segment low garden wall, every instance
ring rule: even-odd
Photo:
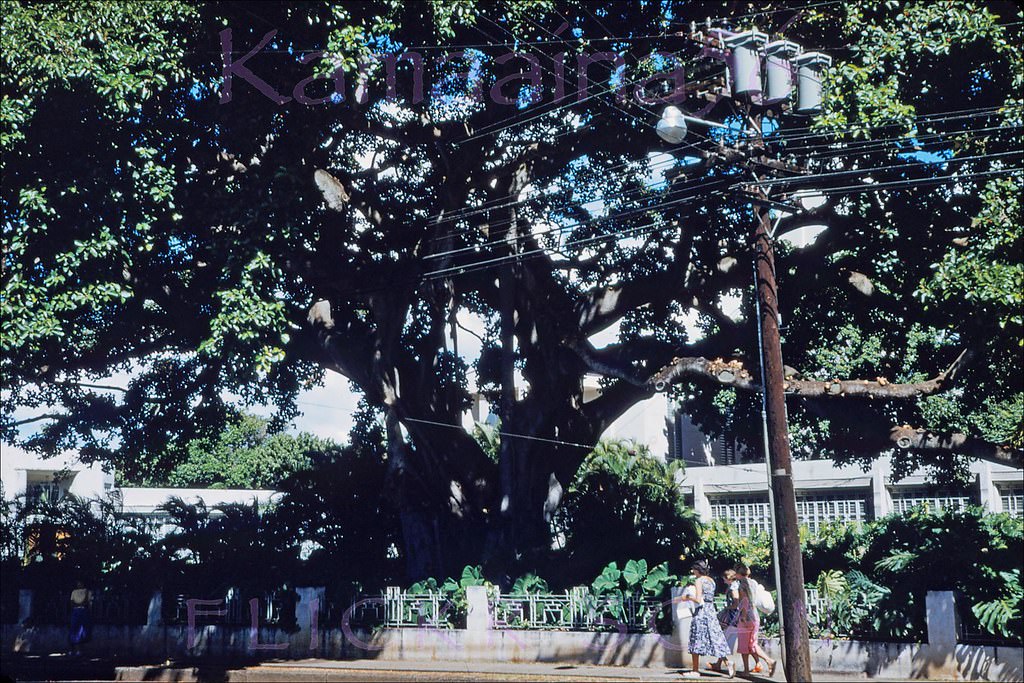
[[[249,661],[263,659],[380,659],[394,661],[429,661],[588,664],[639,667],[683,667],[690,620],[683,610],[676,610],[670,634],[490,629],[485,592],[469,591],[470,610],[466,629],[415,628],[321,628],[299,608],[297,630],[289,632],[276,628],[212,625],[203,626],[171,625],[152,622],[141,626],[95,626],[88,650],[89,655],[153,661],[186,660]],[[1000,681],[1024,681],[1024,649],[1017,647],[986,647],[956,643],[955,621],[948,619],[953,594],[937,593],[929,594],[929,643],[901,644],[835,640],[811,640],[812,670],[818,673],[839,672],[889,678]],[[0,638],[3,654],[61,652],[67,649],[67,629],[55,626],[3,625]],[[779,651],[778,640],[768,639],[767,648],[775,657]],[[318,589],[299,589],[303,593],[315,595]]]

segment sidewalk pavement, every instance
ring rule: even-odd
[[[118,669],[118,680],[173,681],[181,682],[218,680],[249,683],[274,681],[299,682],[366,681],[370,682],[431,681],[528,681],[543,683],[579,681],[583,683],[673,682],[682,683],[688,680],[681,676],[688,669],[653,667],[621,667],[565,664],[561,663],[531,664],[392,661],[376,660],[328,660],[311,659],[262,663],[244,668],[215,671],[208,666],[193,669],[149,667],[127,667]],[[833,674],[815,674],[815,682],[839,682],[868,680],[864,675]],[[735,680],[762,683],[785,680],[780,669],[773,679],[761,675],[738,672]],[[729,679],[723,674],[703,670],[701,680],[707,683],[722,683]],[[874,682],[894,679],[870,679]]]
[[[365,681],[371,683],[422,681],[485,681],[489,682],[520,681],[543,683],[578,681],[585,683],[673,682],[682,683],[685,669],[656,667],[615,667],[556,663],[528,664],[362,660],[330,660],[316,659],[260,662],[247,664],[238,662],[168,662],[163,664],[119,666],[127,663],[95,658],[76,661],[43,656],[4,658],[3,673],[18,681],[49,680],[173,681],[177,683],[224,681],[231,683],[266,683],[277,680],[284,683]],[[864,675],[816,673],[815,682],[842,682],[867,680]],[[762,683],[785,680],[780,669],[773,680],[761,675],[738,672],[735,680]],[[725,675],[705,670],[700,680],[710,683],[720,683],[728,680]],[[876,681],[898,679],[870,679]]]

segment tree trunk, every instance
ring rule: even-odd
[[[460,575],[464,566],[481,562],[487,515],[495,486],[493,468],[466,467],[466,463],[487,460],[482,452],[465,452],[469,450],[481,451],[479,446],[463,432],[445,427],[435,427],[432,431],[420,432],[408,443],[399,426],[397,418],[392,416],[387,419],[389,465],[387,493],[400,514],[407,578],[411,582],[432,577],[442,580],[447,577]]]

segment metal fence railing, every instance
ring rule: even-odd
[[[559,594],[496,594],[488,601],[494,627],[500,629],[530,629],[598,631],[603,630],[621,630],[629,632],[648,632],[657,630],[656,621],[659,614],[668,609],[670,600],[660,601],[635,595],[622,597],[594,597],[585,587],[571,589]]]

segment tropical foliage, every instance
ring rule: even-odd
[[[889,517],[864,525],[832,530],[820,539],[809,539],[805,550],[807,577],[832,604],[826,623],[815,625],[821,632],[896,640],[916,640],[925,632],[925,597],[928,591],[956,591],[961,618],[971,627],[995,635],[1019,639],[1024,625],[1020,617],[1024,608],[1019,559],[1024,555],[1024,521],[1006,514],[986,514],[980,507],[960,511],[930,512],[920,507],[906,515]]]
[[[558,567],[566,582],[584,582],[610,563],[625,563],[631,558],[644,558],[654,564],[676,561],[680,554],[690,555],[698,544],[697,517],[685,503],[678,482],[684,469],[676,460],[667,464],[652,457],[646,447],[627,441],[606,441],[601,442],[585,460],[566,494],[564,503],[554,521],[556,540],[563,545]]]
[[[149,483],[174,487],[262,489],[278,489],[288,477],[321,464],[318,456],[340,448],[336,443],[305,433],[294,435],[284,433],[270,434],[268,420],[249,415],[242,415],[214,438],[204,438],[190,441],[185,448],[186,456],[166,477]]]
[[[1019,157],[1021,116],[1021,13],[1012,2],[813,3],[807,7],[669,2],[418,2],[304,3],[72,2],[46,5],[5,0],[2,45],[2,368],[5,379],[0,436],[43,453],[78,448],[85,460],[109,460],[131,480],[159,477],[189,459],[187,444],[214,436],[238,414],[232,404],[273,404],[275,430],[296,415],[296,396],[331,371],[346,376],[385,418],[390,490],[402,514],[405,557],[414,576],[443,575],[491,559],[514,575],[534,567],[549,545],[549,523],[593,444],[627,409],[664,388],[710,433],[729,428],[752,444],[760,439],[749,268],[750,202],[736,171],[713,163],[720,143],[751,146],[737,135],[692,135],[690,147],[666,147],[652,131],[660,111],[615,88],[615,65],[603,61],[582,76],[593,96],[556,95],[555,57],[568,66],[596,48],[616,51],[633,79],[656,49],[674,52],[689,88],[680,107],[739,124],[730,98],[706,106],[721,66],[701,58],[706,47],[677,33],[710,14],[734,27],[753,26],[834,54],[830,95],[818,122],[764,111],[765,155],[806,165],[808,172],[775,177],[772,165],[758,167],[778,200],[801,188],[828,192],[827,229],[809,249],[779,248],[778,275],[787,360],[800,373],[789,409],[797,452],[867,460],[895,446],[907,471],[926,463],[954,479],[968,455],[1021,464],[1019,356],[1021,345]],[[502,440],[495,460],[462,424],[473,378],[500,414],[503,432],[529,437]],[[466,45],[485,46],[459,60],[424,60],[425,97],[397,91],[412,79],[403,51],[423,45],[432,54]],[[479,359],[460,352],[451,335],[469,315],[483,324]],[[539,61],[541,83],[526,87],[526,61],[499,58],[515,45]],[[600,375],[602,395],[583,401],[585,376]],[[660,79],[640,94],[665,100],[671,79]],[[746,319],[736,319],[723,303],[739,299]],[[496,87],[509,103],[473,95]]]

